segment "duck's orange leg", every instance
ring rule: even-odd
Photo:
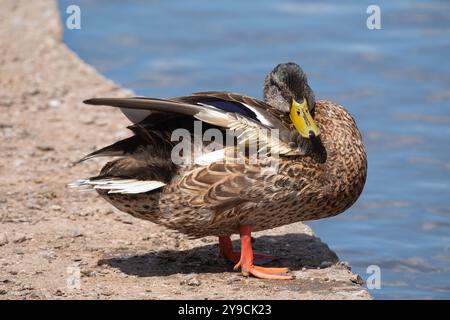
[[[241,254],[241,253],[242,252],[233,250],[233,246],[231,241],[230,236],[219,236],[219,255],[222,257],[227,259],[235,264],[238,264],[240,260]],[[269,255],[257,253],[253,254],[254,259],[259,259],[263,261],[259,262],[263,264],[277,259],[277,257]]]
[[[267,279],[282,280],[286,280],[293,279],[293,276],[284,274],[289,270],[286,268],[266,268],[254,265],[254,256],[252,248],[251,237],[251,225],[240,225],[241,247],[241,252],[240,259],[237,263],[234,268],[235,270],[241,267],[241,271],[244,276],[252,275],[258,278]]]
[[[219,254],[220,256],[229,260],[234,263],[238,263],[240,256],[240,252],[236,251],[233,250],[233,246],[231,241],[230,236],[219,236]]]

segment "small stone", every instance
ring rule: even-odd
[[[8,244],[9,241],[8,240],[6,233],[2,233],[1,235],[0,233],[0,246],[2,246]]]
[[[364,283],[362,279],[359,274],[355,274],[351,276],[350,281],[356,284],[362,285]]]
[[[54,293],[55,296],[62,296],[64,293],[59,289],[57,289]]]
[[[26,241],[32,239],[31,237],[27,236],[24,234],[18,234],[14,235],[14,236],[12,240],[15,243],[21,243]]]
[[[62,209],[62,207],[58,205],[52,205],[50,208],[51,210],[56,211],[61,211]]]
[[[33,203],[27,203],[26,206],[28,209],[33,210],[42,210],[42,207],[40,205]]]
[[[34,287],[29,284],[23,284],[20,288],[19,290],[21,291],[25,291],[34,290]]]
[[[303,268],[300,270],[305,271],[308,269],[306,267],[301,267]]]
[[[82,211],[78,213],[79,216],[84,217],[91,215],[91,212],[89,211]]]
[[[82,237],[84,235],[78,230],[74,230],[70,233],[69,237],[74,238]]]
[[[197,279],[197,278],[193,278],[191,279],[186,283],[190,286],[200,286],[201,284],[200,280]]]
[[[337,264],[343,267],[348,270],[351,270],[351,267],[347,261],[341,261]]]
[[[31,292],[30,294],[29,292],[28,299],[30,299],[34,300],[41,299],[41,297],[38,293],[34,292]]]
[[[185,277],[186,278],[180,281],[180,285],[196,286],[200,286],[201,284],[200,280],[194,275],[189,275]]]
[[[54,147],[53,147],[49,145],[40,145],[36,146],[36,150],[37,149],[40,151],[46,152],[50,151],[54,151],[55,150]]]
[[[86,277],[90,277],[95,275],[95,272],[91,270],[81,270],[80,272],[82,276]]]
[[[57,257],[56,253],[53,251],[45,251],[42,255],[43,258],[50,262],[56,259]]]
[[[7,292],[5,289],[0,289],[0,295],[5,295]]]
[[[40,90],[36,88],[30,88],[32,89],[28,90],[28,94],[34,96],[32,95],[36,95],[40,93]]]
[[[7,278],[2,278],[4,277],[0,278],[0,283],[4,283],[4,284],[12,282],[11,281],[11,280]]]
[[[49,101],[48,102],[47,106],[50,108],[56,108],[60,107],[61,103],[58,99],[52,99]]]

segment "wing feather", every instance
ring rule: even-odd
[[[290,147],[286,140],[287,131],[282,127],[279,121],[279,127],[272,125],[266,125],[262,123],[257,119],[248,118],[239,113],[225,111],[212,106],[201,104],[199,98],[203,96],[208,98],[227,99],[231,101],[250,104],[254,109],[258,108],[258,112],[263,112],[263,107],[269,107],[264,102],[248,97],[230,93],[200,93],[190,97],[182,97],[170,99],[144,98],[97,98],[86,100],[85,103],[95,105],[105,105],[127,109],[150,111],[155,111],[167,113],[176,113],[191,116],[197,119],[221,128],[238,131],[239,137],[238,143],[245,145],[253,138],[257,137],[260,146],[260,150],[267,150],[267,152],[278,153],[284,155],[297,155],[298,151]],[[281,129],[279,137],[275,138],[268,135],[269,130],[273,128]],[[276,123],[274,120],[266,123]],[[270,115],[266,113],[267,118]],[[197,96],[197,100],[193,98]]]

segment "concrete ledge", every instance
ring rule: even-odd
[[[63,44],[56,2],[47,0],[3,0],[0,6],[0,140],[2,155],[0,162],[0,280],[0,299],[46,299],[50,298],[101,299],[131,298],[138,299],[371,299],[369,293],[359,284],[346,263],[341,263],[335,253],[317,238],[309,227],[300,223],[256,234],[255,250],[276,254],[282,259],[274,265],[289,266],[297,277],[294,281],[263,281],[252,278],[244,278],[238,273],[232,272],[232,266],[217,256],[217,242],[215,238],[206,238],[193,241],[149,222],[138,220],[116,210],[95,195],[68,190],[65,185],[74,179],[96,174],[104,162],[95,160],[83,165],[73,166],[73,162],[95,148],[111,143],[128,134],[125,129],[128,122],[118,111],[107,108],[84,106],[80,101],[95,96],[122,96],[130,94],[102,76],[83,62]],[[75,279],[79,270],[81,278],[79,288],[69,288],[66,281]]]

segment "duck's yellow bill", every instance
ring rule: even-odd
[[[294,126],[302,137],[311,139],[318,136],[320,132],[316,124],[309,111],[306,98],[304,98],[302,103],[300,104],[293,99],[290,114],[290,118],[293,122]]]

